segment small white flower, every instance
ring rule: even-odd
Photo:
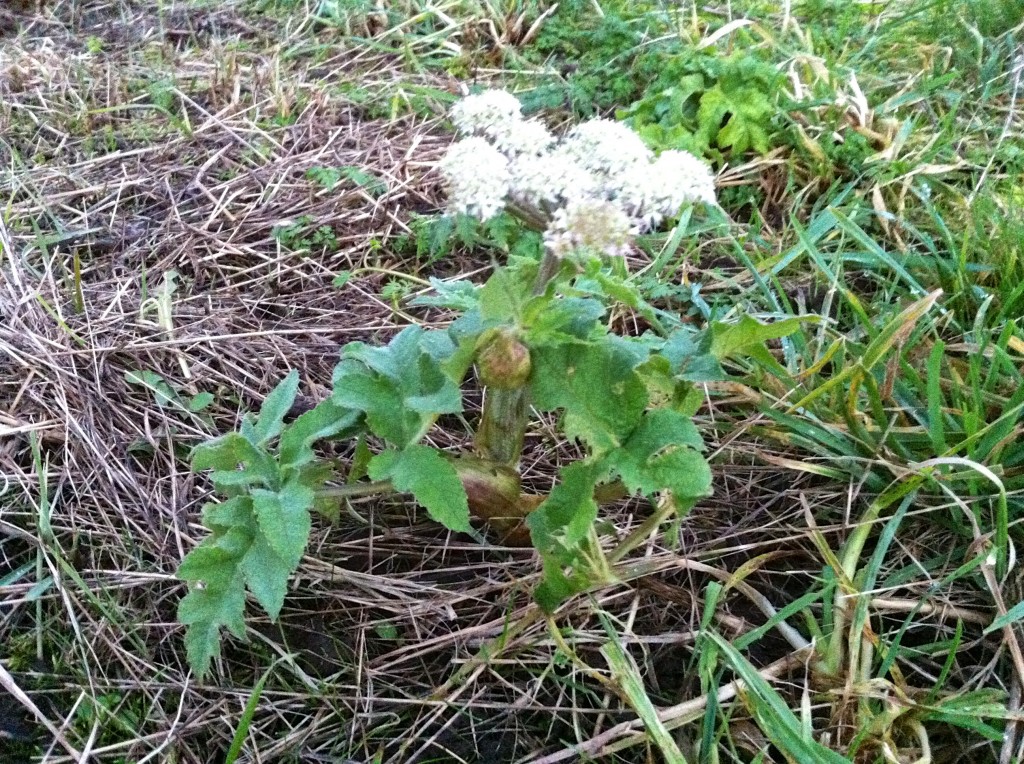
[[[609,201],[594,199],[579,199],[571,201],[554,213],[552,220],[544,236],[545,243],[552,253],[559,257],[564,257],[578,250],[591,250],[610,256],[627,254],[630,240],[637,232],[631,220],[621,208]]]
[[[513,95],[504,90],[492,89],[463,98],[451,108],[450,116],[457,129],[464,135],[475,135],[500,130],[506,130],[510,123],[521,121],[521,104]]]
[[[511,175],[510,194],[517,201],[541,209],[551,209],[564,204],[571,199],[597,196],[601,184],[596,177],[577,163],[560,154],[551,153],[539,155],[520,155],[510,165]]]
[[[666,217],[676,216],[683,205],[701,202],[711,204],[715,203],[714,181],[708,165],[687,152],[670,150],[664,152],[652,163],[635,163],[608,180],[607,186],[613,198],[631,215],[640,221],[645,228],[655,227]]]
[[[503,209],[510,189],[510,176],[508,159],[482,137],[470,137],[454,143],[440,162],[439,167],[447,180],[449,192],[449,205],[455,211],[470,215],[482,221],[491,218]]]
[[[683,204],[699,202],[710,204],[716,204],[714,179],[709,166],[704,162],[688,152],[672,150],[668,150],[661,153],[654,163],[653,173],[659,180],[663,197],[667,199],[671,210],[666,214],[674,214]]]
[[[640,137],[625,124],[605,119],[595,119],[580,124],[573,128],[557,149],[590,171],[610,177],[616,175],[632,165],[649,163],[653,156]]]
[[[494,146],[511,158],[521,155],[537,155],[546,152],[556,140],[546,126],[537,120],[519,120],[507,122],[482,132],[491,140]]]

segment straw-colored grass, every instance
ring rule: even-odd
[[[658,754],[599,648],[607,642],[606,618],[636,663],[661,719],[675,733],[683,753],[693,755],[709,693],[725,708],[744,692],[728,674],[710,689],[694,651],[710,582],[726,584],[711,624],[729,638],[765,622],[765,599],[779,608],[819,584],[823,564],[807,521],[836,549],[871,496],[859,480],[834,481],[812,473],[795,450],[758,434],[768,421],[750,406],[761,393],[737,384],[716,390],[698,416],[715,470],[715,496],[699,506],[674,533],[659,534],[619,568],[624,583],[573,601],[550,623],[530,600],[539,565],[530,549],[488,547],[451,535],[402,502],[363,498],[318,524],[277,625],[251,612],[248,644],[231,640],[212,677],[200,684],[188,671],[175,610],[185,588],[173,575],[182,558],[204,535],[197,519],[210,487],[187,467],[189,448],[236,426],[291,368],[299,370],[306,402],[324,396],[342,343],[386,338],[411,320],[442,325],[447,315],[394,303],[380,292],[393,277],[479,277],[490,265],[476,253],[457,251],[435,263],[394,252],[414,217],[444,206],[431,165],[451,139],[440,118],[459,83],[436,69],[417,73],[393,34],[376,45],[352,41],[341,31],[315,27],[307,13],[254,12],[254,4],[62,0],[0,13],[0,761],[205,763],[224,760],[236,737],[242,762],[461,761],[473,762],[656,761]],[[982,633],[994,611],[966,582],[937,583],[965,559],[951,559],[942,506],[921,505],[906,515],[915,532],[900,534],[877,578],[899,571],[897,582],[872,591],[872,625],[879,634],[897,629],[912,612],[903,645],[958,641],[957,660],[947,670],[941,653],[900,658],[896,665],[923,697],[945,669],[947,684],[964,690],[1004,684],[1001,656],[1012,640]],[[773,629],[746,654],[796,709],[813,678],[805,656]],[[836,686],[815,700],[808,717],[832,723],[832,741],[848,744],[847,711],[869,693],[864,687]],[[544,426],[531,433],[527,481],[547,485],[569,447]],[[740,702],[731,706],[735,759],[750,761],[769,746]],[[728,264],[686,274],[743,300],[751,277]],[[781,160],[769,158],[728,171],[725,185],[771,184]],[[346,181],[326,190],[309,170],[357,167],[381,181],[379,190]],[[624,501],[606,517],[620,537],[641,523],[649,507]],[[931,744],[947,752],[988,744],[952,728]],[[160,376],[185,409],[136,381],[147,371]],[[482,26],[486,38],[522,41],[493,22],[516,22],[514,14]],[[324,225],[332,235],[306,249],[300,243]],[[215,402],[195,413],[186,404],[207,391]],[[437,442],[465,438],[454,422]],[[331,284],[341,270],[355,274],[342,289]],[[250,720],[243,712],[266,673]],[[444,34],[429,43],[448,56]]]

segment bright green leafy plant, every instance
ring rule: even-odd
[[[522,120],[515,97],[494,90],[465,99],[452,111],[453,122],[467,137],[453,145],[442,164],[454,210],[485,221],[507,212],[544,235],[540,256],[513,255],[482,285],[434,282],[438,294],[429,300],[462,313],[446,330],[407,327],[382,348],[355,341],[343,348],[329,399],[286,424],[300,382],[294,371],[266,400],[259,415],[245,418],[240,428],[196,449],[192,468],[206,471],[223,500],[204,507],[203,523],[212,533],[185,558],[178,575],[192,585],[179,610],[192,666],[202,675],[218,654],[221,626],[242,639],[246,589],[273,619],[280,613],[289,580],[304,554],[314,513],[352,495],[407,493],[437,521],[454,532],[477,534],[481,524],[504,543],[531,543],[539,552],[544,574],[534,596],[548,612],[576,593],[618,580],[615,565],[667,518],[687,510],[711,490],[711,475],[692,416],[703,397],[694,384],[723,376],[720,360],[733,354],[768,354],[762,343],[795,329],[792,321],[767,327],[747,317],[738,324],[697,329],[647,303],[631,281],[623,258],[635,233],[653,228],[688,204],[714,205],[713,182],[706,165],[685,152],[668,151],[655,158],[632,130],[604,119],[583,123],[559,141],[537,122]],[[524,493],[518,470],[524,437],[536,413],[558,415],[562,437],[579,442],[586,456],[563,467],[547,494]],[[463,388],[472,383],[474,377],[484,390],[484,407],[471,444],[462,452],[441,451],[423,442],[441,416],[462,413]],[[601,502],[635,495],[648,497],[655,508],[648,519],[609,551],[597,528]],[[365,464],[366,479],[333,486],[339,469],[314,449],[321,440],[366,437],[378,448]],[[623,337],[609,329],[611,312],[632,311],[652,328],[641,336]]]

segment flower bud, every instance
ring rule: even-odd
[[[477,354],[476,359],[480,379],[485,386],[501,389],[515,389],[524,386],[528,380],[532,368],[529,349],[509,330],[497,330],[482,342]]]

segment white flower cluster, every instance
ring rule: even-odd
[[[451,110],[451,119],[465,137],[453,145],[439,165],[448,182],[451,208],[484,220],[496,215],[510,202],[535,210],[550,221],[544,240],[555,254],[565,254],[582,246],[614,254],[625,252],[630,238],[640,231],[653,229],[666,218],[677,215],[683,205],[695,203],[715,204],[714,180],[709,166],[686,151],[666,151],[655,157],[635,132],[622,123],[598,118],[579,124],[559,141],[539,121],[523,119],[519,100],[503,90],[489,90],[463,99]]]
[[[510,189],[511,176],[507,158],[484,138],[473,136],[455,143],[441,161],[440,166],[448,181],[451,206],[457,211],[484,220],[494,216],[504,208]]]
[[[459,132],[467,136],[481,136],[490,140],[494,146],[511,158],[520,155],[539,154],[547,150],[554,141],[554,137],[543,124],[535,120],[523,120],[521,113],[521,105],[513,95],[501,90],[489,90],[464,98],[452,108],[450,116]]]
[[[585,198],[572,200],[556,211],[544,235],[545,244],[554,255],[565,257],[578,250],[592,250],[602,252],[608,256],[625,255],[628,251],[629,240],[639,232],[626,213],[611,201]]]

